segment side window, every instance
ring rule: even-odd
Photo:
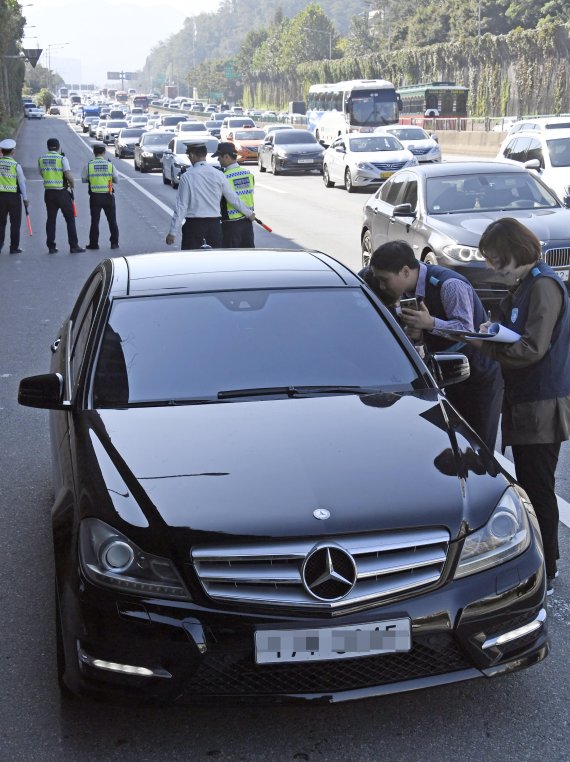
[[[400,198],[404,185],[409,177],[408,173],[402,173],[391,179],[391,184],[386,196],[382,195],[382,200],[391,205],[394,206],[400,202]]]
[[[388,199],[390,198],[393,181],[388,179],[379,190],[377,194],[380,200],[389,203]]]
[[[170,141],[168,145],[168,148],[170,151],[174,151],[174,139]]]
[[[513,142],[509,158],[515,161],[524,162],[525,160],[527,146],[529,145],[530,138],[524,137],[519,137]]]
[[[93,321],[102,293],[102,275],[99,271],[86,286],[77,302],[72,315],[70,354],[71,385],[73,386],[80,371]]]
[[[417,188],[417,180],[411,178],[406,184],[404,188],[402,197],[399,199],[398,203],[408,203],[411,205],[412,211],[415,211],[417,206],[418,189]]]
[[[541,168],[544,168],[544,160],[542,147],[540,139],[532,137],[529,141],[529,143],[527,147],[525,161],[528,161],[534,159],[538,159]]]

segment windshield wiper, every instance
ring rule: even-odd
[[[226,390],[218,392],[218,399],[224,399],[241,397],[260,396],[285,395],[289,397],[295,397],[313,394],[372,394],[380,391],[379,387],[346,386],[342,385],[328,385],[320,386],[299,386],[265,387],[244,389]]]
[[[160,407],[208,404],[212,404],[217,402],[217,398],[211,397],[209,398],[192,398],[182,399],[160,400],[137,401],[133,402],[123,403],[125,407],[133,408],[144,407]],[[106,403],[111,405],[114,403]]]

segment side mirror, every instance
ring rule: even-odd
[[[462,354],[446,353],[436,353],[433,357],[433,369],[437,380],[438,386],[442,388],[466,380],[470,375],[470,369],[469,362],[466,356]]]
[[[539,170],[541,168],[540,161],[537,159],[533,159],[526,161],[523,166],[527,169]]]
[[[345,147],[341,146],[338,146],[334,149],[338,152],[342,154],[346,154],[346,150]]]
[[[563,197],[563,204],[565,207],[570,209],[570,195]]]
[[[393,208],[392,217],[411,217],[415,218],[416,216],[415,212],[413,211],[410,203],[406,203],[397,205]]]
[[[58,373],[50,373],[25,378],[20,381],[18,393],[18,403],[25,406],[46,409],[57,409],[62,410],[71,408],[69,404],[63,401],[64,389],[63,377]]]
[[[433,133],[430,133],[430,137],[436,142],[440,142],[439,141],[437,134]]]

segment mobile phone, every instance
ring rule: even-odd
[[[401,308],[409,309],[414,310],[419,310],[419,306],[417,298],[414,297],[401,299],[399,303]]]

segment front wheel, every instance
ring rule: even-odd
[[[438,261],[436,256],[432,251],[428,251],[423,257],[423,262],[427,265],[437,265]]]
[[[330,188],[334,186],[334,183],[330,180],[329,171],[327,166],[326,163],[323,167],[323,181],[326,188]]]
[[[279,171],[277,165],[277,161],[275,157],[272,157],[271,164],[272,174],[275,176],[279,174]]]
[[[353,182],[351,174],[350,169],[347,168],[345,172],[345,188],[348,193],[353,193],[355,189],[354,190]]]
[[[172,184],[171,183],[171,180],[167,179],[167,178],[163,170],[162,176],[163,184],[168,185]]]
[[[259,171],[262,173],[266,172],[266,167],[263,166],[262,162],[261,157],[258,159],[258,163]]]
[[[363,235],[362,240],[361,249],[362,247],[362,263],[363,267],[368,267],[370,264],[370,260],[372,253],[372,237],[370,231],[366,230]]]

